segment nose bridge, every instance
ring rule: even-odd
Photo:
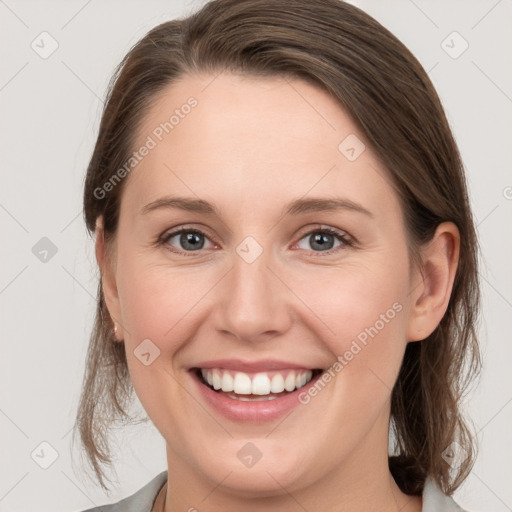
[[[283,286],[270,269],[273,265],[271,250],[267,251],[254,240],[249,237],[237,247],[232,256],[232,268],[227,277],[223,291],[219,315],[218,329],[228,332],[242,340],[251,341],[262,337],[274,336],[286,330],[291,325]]]

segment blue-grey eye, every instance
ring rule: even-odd
[[[317,231],[310,232],[299,241],[299,246],[301,249],[312,250],[316,252],[329,251],[343,245],[344,241],[343,237],[341,235],[322,230],[315,230]],[[303,242],[310,247],[304,247]]]
[[[206,236],[202,233],[197,231],[185,230],[175,233],[171,233],[167,239],[167,243],[181,250],[188,251],[186,252],[200,250],[204,248],[205,244],[208,240]]]

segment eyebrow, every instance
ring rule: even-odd
[[[374,218],[374,214],[360,204],[345,198],[302,198],[293,201],[285,207],[283,216],[288,215],[294,216],[306,213],[342,210],[347,210],[361,213],[371,218]],[[156,200],[144,206],[141,210],[142,215],[161,208],[174,208],[210,215],[216,215],[220,217],[218,210],[209,202],[199,199],[181,197],[167,196]]]
[[[374,217],[374,214],[360,204],[345,198],[332,198],[328,199],[320,198],[310,198],[306,199],[299,199],[292,202],[287,208],[284,215],[295,215],[312,212],[334,211],[342,209],[361,213],[372,218]]]
[[[140,213],[143,215],[155,210],[163,208],[175,208],[205,214],[218,214],[218,213],[214,206],[206,201],[200,199],[186,198],[184,197],[180,198],[171,196],[167,196],[156,200],[146,205],[142,208]]]

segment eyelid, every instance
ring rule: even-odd
[[[355,239],[348,232],[338,228],[325,224],[312,224],[314,225],[309,225],[303,228],[299,231],[297,236],[301,236],[301,240],[305,236],[314,232],[326,232],[337,235],[337,236],[346,238],[348,240],[355,242]]]
[[[158,238],[160,240],[165,240],[172,236],[184,231],[189,232],[193,232],[200,233],[209,238],[209,239],[213,239],[209,232],[210,230],[205,226],[200,225],[194,224],[181,224],[176,226],[175,226],[164,231]]]

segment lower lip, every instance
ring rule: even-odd
[[[321,375],[321,373],[315,377],[307,384],[301,388],[290,393],[286,393],[282,396],[271,400],[261,401],[242,401],[228,397],[213,390],[202,382],[200,378],[195,372],[191,372],[192,377],[198,387],[201,394],[210,407],[228,419],[240,423],[244,423],[259,424],[276,420],[288,413],[296,407],[302,405],[298,398],[301,393],[307,392],[308,388],[312,386]]]

